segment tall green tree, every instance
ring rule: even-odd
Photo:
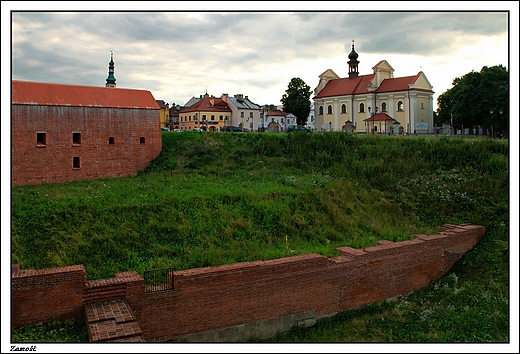
[[[471,72],[461,77],[455,78],[452,83],[453,87],[439,96],[437,113],[439,122],[451,122],[458,129],[479,126],[493,130],[508,135],[509,129],[509,75],[507,69],[501,65],[490,67],[484,66],[480,72]]]
[[[312,92],[310,87],[300,78],[292,78],[287,89],[283,95],[281,101],[283,105],[283,109],[285,112],[294,114],[297,118],[297,125],[305,125],[311,109],[311,105],[310,96]]]

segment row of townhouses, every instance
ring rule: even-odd
[[[422,71],[412,76],[394,78],[394,70],[386,60],[379,61],[372,69],[373,74],[359,75],[359,67],[358,55],[355,50],[353,41],[348,63],[348,77],[342,78],[329,68],[320,75],[318,84],[315,88],[311,104],[311,112],[305,125],[316,131],[345,131],[349,132],[394,134],[407,133],[434,133],[433,110],[433,88]],[[283,131],[290,125],[296,124],[296,116],[282,111],[281,107],[259,105],[250,101],[248,97],[238,93],[232,97],[225,93],[218,97],[210,96],[206,93],[198,98],[193,97],[183,106],[174,105],[170,106],[163,101],[157,101],[161,107],[161,126],[173,129],[188,130],[198,129],[216,131],[227,125],[237,126],[249,131],[269,131],[269,125]]]

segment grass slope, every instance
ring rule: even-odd
[[[348,246],[359,248],[375,245],[381,239],[396,241],[410,239],[415,234],[434,234],[442,224],[467,222],[488,227],[485,239],[459,261],[448,275],[430,287],[393,302],[384,302],[339,315],[333,320],[278,336],[268,341],[309,342],[501,342],[508,341],[509,315],[508,311],[509,167],[507,141],[473,138],[356,136],[342,133],[282,134],[163,132],[163,150],[147,169],[134,176],[12,188],[12,259],[23,268],[41,268],[85,264],[88,279],[112,277],[114,272],[172,267],[178,270],[315,252],[332,257],[335,247]]]

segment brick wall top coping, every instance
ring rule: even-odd
[[[60,267],[42,269],[38,270],[32,269],[20,269],[19,265],[12,265],[12,278],[15,278],[44,276],[63,273],[72,272],[76,272],[81,271],[86,273],[85,267],[82,265],[76,265]]]
[[[231,271],[253,269],[259,266],[266,267],[294,263],[311,260],[321,260],[333,264],[339,262],[346,262],[351,261],[356,258],[366,256],[372,253],[425,242],[432,240],[446,238],[453,236],[460,236],[476,228],[482,228],[483,226],[468,224],[455,225],[449,224],[444,224],[439,233],[432,235],[415,235],[414,239],[397,242],[382,240],[378,241],[377,245],[361,249],[357,249],[350,247],[340,247],[335,249],[342,255],[331,258],[328,258],[316,253],[310,253],[263,261],[254,261],[215,266],[195,268],[177,271],[173,272],[175,277],[180,277],[202,275],[208,275]],[[31,269],[19,269],[18,265],[12,264],[12,278],[16,278],[45,275],[55,274],[67,272],[82,271],[86,273],[85,269],[83,265],[77,265],[37,270]],[[145,279],[135,271],[119,272],[112,278],[101,279],[88,281],[86,285],[88,288],[118,284],[136,281],[142,281]]]

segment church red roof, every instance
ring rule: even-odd
[[[330,80],[320,92],[314,98],[320,98],[337,96],[365,94],[370,93],[368,86],[369,82],[373,80],[375,74],[371,74],[369,75],[363,75],[352,78],[342,78]],[[378,93],[390,92],[405,91],[410,90],[409,85],[414,84],[422,73],[420,71],[417,75],[397,78],[391,78],[383,80],[378,88],[373,92]],[[432,92],[430,90],[418,89],[414,89],[417,90]]]
[[[135,89],[115,88],[49,83],[12,80],[12,104],[55,106],[96,107],[127,108],[154,109],[159,109],[159,105],[149,91]]]

